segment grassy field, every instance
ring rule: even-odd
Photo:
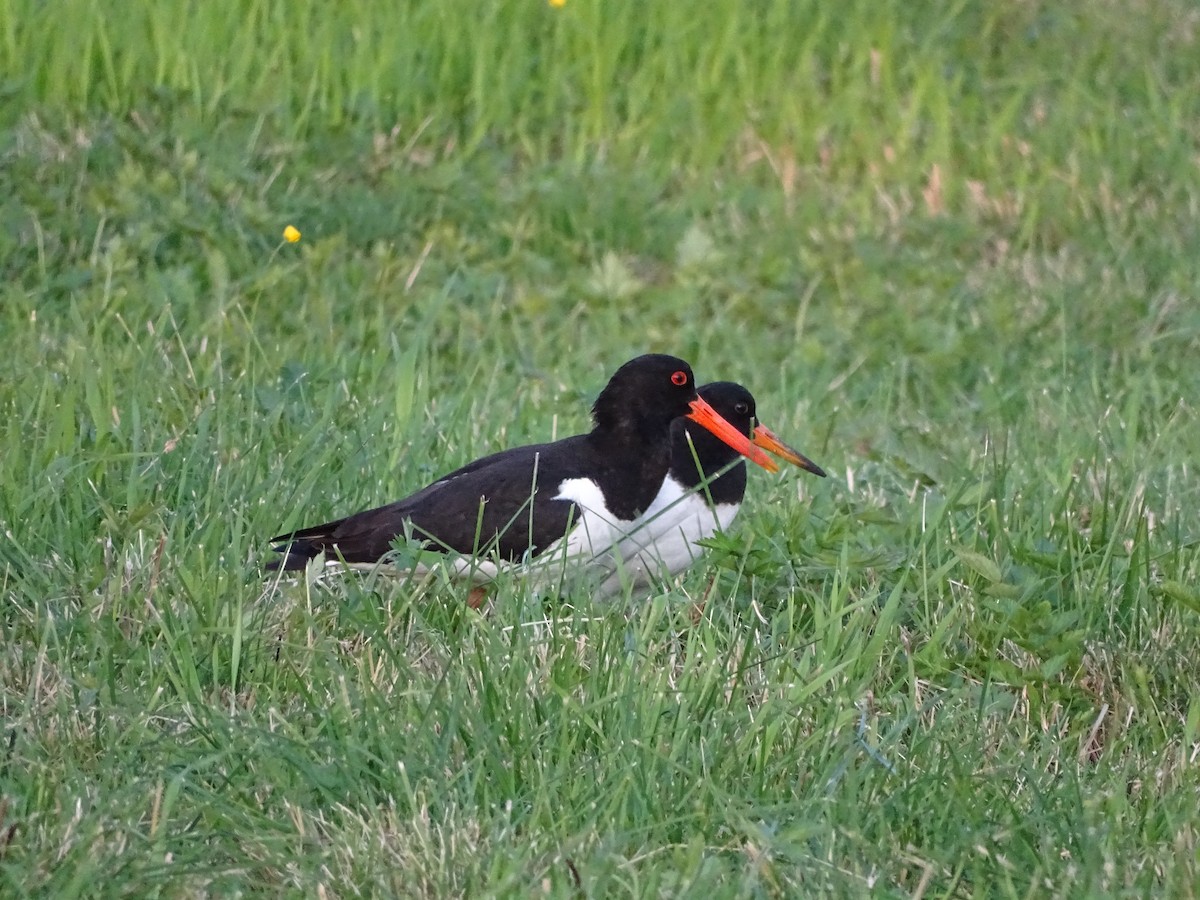
[[[0,1],[0,896],[175,896],[257,893],[317,896],[1195,896],[1200,890],[1200,127],[1200,13],[1190,0],[958,3],[871,0],[684,4],[374,3]],[[464,586],[360,577],[291,586],[263,579],[269,535],[395,498],[483,452],[577,431],[610,371],[647,350],[684,355],[702,379],[746,382],[766,423],[830,471],[830,479],[754,471],[740,520],[675,588],[635,604],[540,598],[508,583],[483,614],[466,608]],[[718,587],[697,624],[692,604],[715,574]]]

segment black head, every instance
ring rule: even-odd
[[[593,406],[593,419],[597,430],[616,432],[632,431],[665,434],[674,419],[688,414],[697,395],[694,376],[691,367],[681,359],[665,354],[646,354],[623,364],[610,379]]]
[[[682,485],[693,486],[700,483],[701,475],[709,477],[736,460],[741,454],[692,420],[680,417],[672,425],[672,474]],[[740,384],[729,382],[715,382],[699,387],[699,395],[712,406],[716,412],[742,434],[752,438],[756,411],[754,398],[748,390]],[[744,489],[745,479],[745,466],[738,466],[722,480],[737,481]]]
[[[756,417],[756,406],[754,397],[743,385],[731,382],[712,382],[699,388],[698,393],[705,400],[724,418],[737,428],[740,432],[751,438]]]
[[[681,415],[696,422],[734,450],[771,471],[777,471],[777,465],[742,432],[726,421],[696,393],[693,371],[683,360],[667,355],[651,354],[639,357],[623,365],[612,377],[593,407],[594,428],[592,434],[596,439],[652,448],[656,460],[668,460],[670,452],[669,441],[672,422]]]
[[[715,382],[699,387],[699,396],[706,402],[739,433],[750,438],[754,444],[811,473],[824,477],[826,473],[808,458],[783,442],[767,427],[757,422],[756,403],[750,392],[740,384],[729,382]],[[738,454],[724,442],[714,439],[712,435],[689,420],[682,419],[673,424],[672,435],[673,448],[672,473],[684,483],[692,483],[697,474],[696,459],[700,462],[701,469],[710,476],[736,459]],[[745,470],[739,466],[734,471]],[[692,442],[688,446],[688,435]]]

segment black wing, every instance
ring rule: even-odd
[[[506,560],[518,560],[528,553],[535,556],[564,534],[579,511],[573,502],[553,499],[564,479],[578,476],[580,453],[587,455],[583,437],[546,445],[535,445],[503,451],[473,462],[445,476],[404,499],[337,520],[271,538],[285,556],[268,567],[288,570],[301,569],[322,551],[348,562],[369,563],[378,561],[389,552],[395,540],[410,526],[413,537],[423,541],[429,549],[466,554],[495,554]]]

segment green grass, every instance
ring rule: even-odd
[[[186,896],[235,893],[444,896],[1194,896],[1200,879],[1200,484],[1195,477],[1200,360],[1200,18],[1190,2],[933,4],[916,3],[508,4],[217,4],[0,1],[0,853],[0,895]],[[509,583],[484,615],[465,608],[463,586],[355,577],[306,585],[263,581],[270,534],[397,497],[482,452],[583,429],[589,403],[616,365],[645,350],[682,354],[702,378],[745,381],[769,425],[831,472],[829,480],[754,472],[741,519],[676,587],[636,605],[544,601]],[[718,586],[698,624],[692,606],[715,574]]]

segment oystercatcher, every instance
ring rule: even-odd
[[[612,558],[616,569],[602,582],[599,593],[606,596],[619,592],[624,586],[645,587],[656,577],[669,577],[689,567],[702,551],[699,541],[729,527],[739,511],[747,481],[746,468],[734,450],[682,417],[671,425],[671,465],[655,499],[619,544]],[[715,382],[699,387],[699,395],[741,433],[750,436],[756,445],[819,477],[827,474],[813,462],[781,441],[768,427],[756,423],[756,403],[751,393],[739,383]]]
[[[502,566],[536,559],[599,559],[609,553],[655,499],[671,463],[671,422],[681,417],[697,426],[697,430],[771,471],[778,470],[774,462],[748,439],[748,427],[734,428],[697,394],[692,370],[686,362],[669,355],[649,354],[628,361],[612,377],[592,407],[593,430],[558,441],[506,450],[467,464],[404,499],[334,521],[282,534],[270,539],[283,556],[268,567],[296,571],[324,552],[329,560],[355,564],[377,564],[388,554],[397,538],[407,534],[433,551],[452,554],[454,570],[478,583],[493,578]]]

